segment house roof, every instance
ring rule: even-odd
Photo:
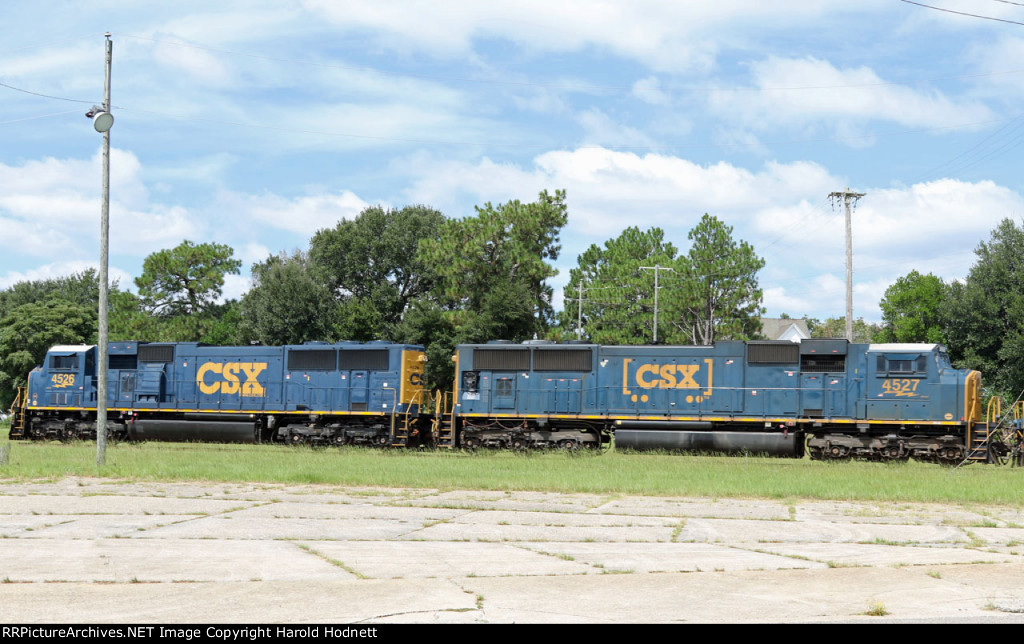
[[[770,340],[783,340],[798,341],[811,337],[807,324],[805,319],[779,318],[761,318],[762,329],[761,333]]]

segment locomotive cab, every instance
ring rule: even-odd
[[[43,366],[31,372],[29,379],[29,400],[33,406],[56,407],[78,407],[95,404],[96,349],[95,345],[59,345],[51,348],[46,355]]]
[[[865,398],[862,417],[878,420],[943,422],[965,423],[977,419],[977,397],[979,388],[976,382],[980,377],[975,371],[953,369],[945,347],[937,344],[872,344],[866,352]]]

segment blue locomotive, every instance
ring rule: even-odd
[[[458,346],[454,406],[446,423],[466,447],[486,446],[520,448],[543,446],[571,448],[603,445],[613,433],[617,447],[709,451],[741,451],[800,457],[808,450],[812,458],[916,459],[954,464],[969,456],[991,458],[986,424],[981,422],[980,373],[952,368],[944,346],[933,344],[850,344],[846,340],[813,339],[800,342],[722,342],[708,346],[602,346],[593,344],[529,341],[520,345],[499,342]]]
[[[425,353],[422,346],[381,342],[233,347],[180,343],[113,342],[109,346],[107,435],[135,440],[187,440],[412,446],[433,443],[441,447],[562,448],[601,447],[612,440],[625,448],[756,453],[822,459],[860,458],[958,463],[966,459],[1004,461],[1010,449],[993,417],[982,420],[979,372],[952,368],[944,346],[933,344],[851,344],[844,340],[812,339],[801,342],[723,342],[708,346],[605,346],[587,343],[534,341],[460,345],[455,352],[455,390],[428,402],[424,384]],[[14,406],[10,438],[94,438],[96,421],[96,346],[75,345],[50,348],[43,365],[34,370]]]
[[[110,342],[109,351],[107,402],[109,436],[138,440],[202,440],[228,442],[269,442],[395,445],[419,444],[429,437],[429,426],[420,410],[424,403],[423,371],[426,357],[421,346],[375,342],[312,343],[279,347],[259,346],[220,347],[189,343]],[[15,406],[10,438],[95,438],[97,351],[94,345],[67,345],[50,348],[43,365],[33,370]]]

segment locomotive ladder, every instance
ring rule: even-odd
[[[16,397],[10,409],[11,417],[11,422],[10,437],[23,437],[25,430],[25,407],[27,404],[27,393],[23,387],[18,387]]]
[[[432,430],[434,442],[437,447],[451,448],[455,447],[454,418],[454,399],[451,392],[438,392],[435,401],[435,408],[432,423]]]
[[[412,415],[412,409],[415,407],[418,411],[422,406],[422,391],[417,391],[410,402],[405,404],[405,409],[401,412],[397,412],[398,418],[396,418],[396,413],[392,412],[391,423],[391,445],[395,447],[407,447],[410,433],[416,420]]]
[[[1021,456],[1019,452],[1021,446],[1019,425],[1024,408],[1024,401],[1019,399],[1015,401],[1006,415],[1002,414],[1002,400],[996,396],[989,400],[984,422],[975,423],[969,426],[967,447],[968,451],[966,462],[980,462],[993,463],[1006,462],[1007,450],[1011,450],[1015,459],[1020,460]],[[1010,446],[1005,443],[1004,438],[1010,438]]]

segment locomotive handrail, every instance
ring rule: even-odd
[[[554,390],[541,387],[517,387],[506,405],[497,406],[495,393],[490,390],[480,391],[489,395],[488,402],[472,413],[502,414],[506,409],[510,411],[521,410],[525,406],[532,407],[531,400],[541,404],[545,409],[536,413],[543,415],[577,415],[600,414],[718,416],[739,413],[745,415],[758,414],[765,417],[783,416],[781,413],[770,413],[770,406],[782,396],[788,399],[794,410],[793,417],[803,417],[798,390],[786,387],[767,387],[715,386],[712,398],[703,396],[704,389],[676,389],[674,396],[693,395],[694,401],[668,400],[672,408],[667,410],[663,404],[648,406],[647,401],[631,402],[624,394],[616,404],[612,402],[621,389],[621,384],[584,387],[578,390]],[[843,418],[856,419],[856,407],[838,408],[831,396],[822,395],[820,418]],[[635,394],[664,397],[666,390],[660,388],[632,389]],[[552,396],[570,394],[577,405],[567,404],[568,397],[560,404],[549,404]],[[929,400],[929,396],[921,395],[918,400]],[[839,390],[818,390],[822,393]],[[677,402],[682,402],[682,406],[676,407]]]

